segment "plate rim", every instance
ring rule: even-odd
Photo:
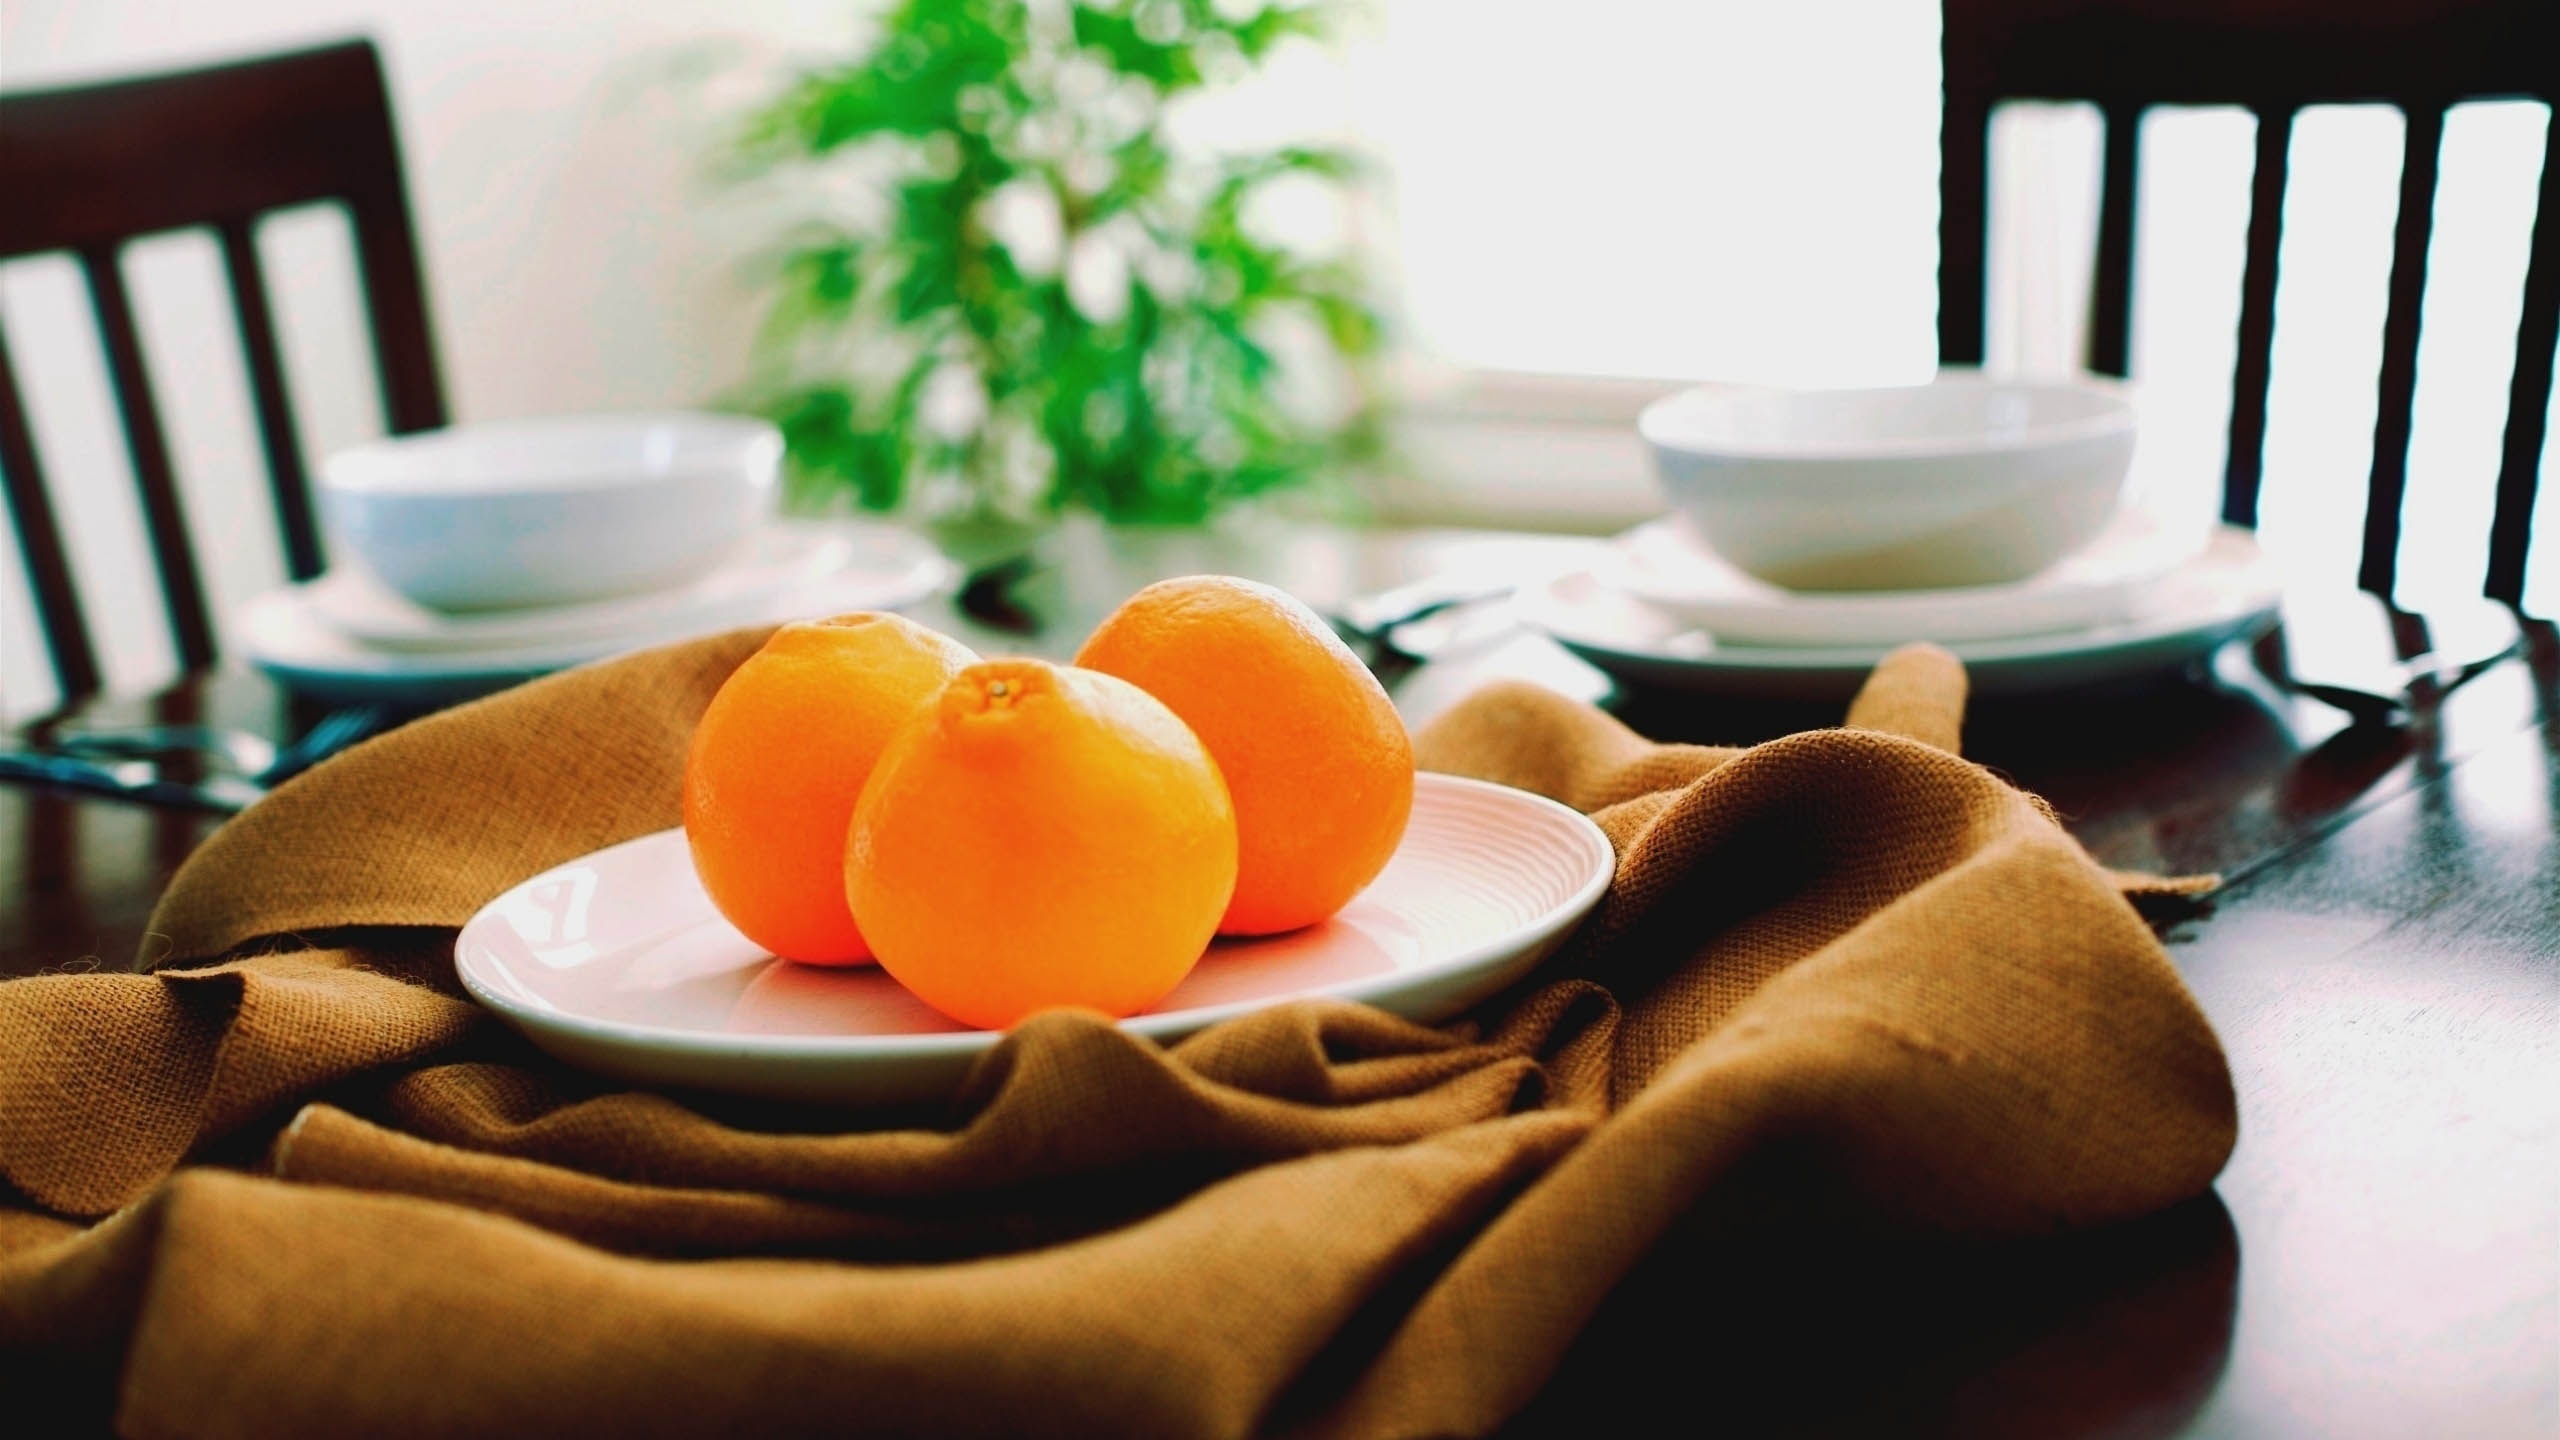
[[[2017,666],[2067,660],[2243,628],[2277,611],[2282,589],[2271,572],[2259,575],[2244,597],[2211,607],[2193,606],[2161,615],[2006,638],[1943,642],[1943,647],[1969,666]],[[1673,666],[1701,673],[1810,674],[1868,670],[1905,642],[1826,646],[1762,646],[1735,644],[1700,654],[1677,654],[1654,645],[1641,648],[1549,622],[1554,614],[1573,603],[1554,597],[1558,587],[1580,577],[1607,584],[1595,567],[1582,567],[1522,591],[1520,612],[1534,628],[1575,652],[1655,666]],[[2232,567],[2244,571],[2267,571],[2266,555],[2247,529],[2226,524],[2216,527],[2215,544],[2236,538],[2248,542],[2251,552]],[[2215,546],[2209,545],[2189,566],[2199,565]]]
[[[1687,537],[1684,516],[1660,515],[1608,537],[1606,554],[1588,569],[1606,584],[1709,633],[1729,628],[1743,635],[1793,611],[1797,624],[1846,628],[1909,625],[1910,614],[1974,617],[1965,622],[1978,629],[1982,613],[2022,598],[2087,618],[2040,622],[2033,628],[1972,636],[1976,643],[2087,630],[2124,621],[2148,591],[2197,563],[2219,537],[2219,522],[2182,542],[2140,508],[2127,507],[2113,525],[2127,533],[2102,535],[2093,545],[2154,552],[2143,564],[2115,573],[2055,582],[2050,571],[2020,580],[1943,588],[1791,593],[1752,576]],[[1697,548],[1738,583],[1724,591],[1666,582],[1649,553],[1666,545]],[[1753,648],[1811,649],[1905,642],[1862,639],[1762,641],[1739,637],[1732,643]]]
[[[336,654],[286,653],[267,643],[262,633],[278,611],[309,608],[309,599],[290,584],[250,597],[233,613],[238,655],[255,668],[277,676],[374,685],[432,685],[540,675],[671,641],[663,638],[638,643],[557,642],[545,645],[481,650],[380,650],[348,637],[334,636]],[[916,536],[914,557],[899,570],[866,576],[847,571],[802,583],[794,589],[865,585],[872,593],[864,608],[895,609],[927,599],[947,588],[959,574],[958,566],[922,536]],[[292,621],[324,629],[326,621]]]
[[[713,1034],[593,1018],[524,1004],[474,976],[464,948],[473,931],[509,899],[561,869],[682,832],[679,826],[631,838],[543,869],[486,901],[457,932],[453,945],[456,976],[472,999],[519,1029],[543,1029],[584,1042],[620,1046],[641,1045],[690,1058],[750,1057],[759,1060],[853,1061],[958,1058],[991,1048],[1011,1031],[981,1029],[885,1035]],[[1524,954],[1554,942],[1589,915],[1616,876],[1616,846],[1590,817],[1546,796],[1514,786],[1433,771],[1417,771],[1415,785],[1497,794],[1564,820],[1578,842],[1591,847],[1589,872],[1566,899],[1533,925],[1493,943],[1480,943],[1431,968],[1434,975],[1483,965],[1495,955]],[[1367,993],[1390,988],[1390,980],[1412,983],[1415,972],[1405,971],[1271,997],[1124,1017],[1111,1022],[1120,1029],[1158,1041],[1175,1038],[1282,1003],[1316,998],[1373,1004]]]
[[[727,571],[740,569],[735,558],[684,584],[559,605],[530,607],[531,615],[554,628],[550,634],[535,630],[533,639],[506,636],[503,626],[523,626],[527,611],[498,611],[447,618],[406,598],[356,564],[333,566],[317,576],[287,585],[307,610],[347,641],[381,651],[409,655],[493,654],[540,650],[638,636],[644,639],[671,614],[682,617],[682,603]],[[744,601],[729,597],[734,608],[745,611],[823,578],[860,569],[856,551],[864,537],[853,531],[782,521],[764,526],[750,541],[798,548],[799,554],[778,556],[759,566],[762,588],[748,590]],[[359,625],[348,625],[331,597],[350,589],[377,589],[397,611],[411,611],[428,629],[394,636],[358,616]],[[470,629],[500,627],[500,635],[471,638]]]

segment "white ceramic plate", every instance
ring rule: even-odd
[[[1916,591],[1788,591],[1741,572],[1702,543],[1678,516],[1650,522],[1618,536],[1598,574],[1604,581],[1729,644],[1774,646],[1889,645],[1924,639],[1940,643],[2011,638],[2112,624],[2132,616],[2158,580],[2195,556],[2209,537],[2202,532],[2174,533],[2145,510],[2128,506],[2090,548],[2027,580],[2005,584]]]
[[[916,1000],[877,967],[821,968],[775,960],[721,919],[697,881],[681,831],[668,830],[623,843],[533,877],[491,902],[458,935],[456,965],[465,988],[548,1051],[571,1063],[641,1083],[830,1103],[889,1104],[946,1098],[998,1033],[961,1028]],[[1546,798],[1490,784],[1425,773],[1405,837],[1381,877],[1332,920],[1289,935],[1215,943],[1184,982],[1155,1009],[1120,1023],[1160,1042],[1283,1000],[1318,995],[1361,1001],[1425,1023],[1447,1018],[1519,979],[1561,940],[1601,896],[1615,867],[1611,843],[1589,819]]]
[[[2129,615],[2112,623],[2020,637],[1947,641],[1947,647],[1965,662],[1976,694],[2020,694],[2109,684],[2158,673],[2201,659],[2228,641],[2271,624],[2279,596],[2278,577],[2249,532],[2226,525],[2193,558],[2144,586]],[[1524,618],[1594,665],[1630,681],[1667,688],[1770,697],[1825,699],[1852,695],[1891,644],[1783,647],[1729,644],[1584,570],[1522,593],[1517,603]]]
[[[314,615],[344,637],[380,650],[472,653],[564,645],[635,643],[664,632],[669,627],[749,623],[782,592],[846,570],[856,560],[855,538],[832,526],[776,524],[755,531],[726,561],[696,581],[640,594],[574,604],[459,613],[440,612],[414,603],[355,565],[338,567],[296,589]],[[866,569],[877,569],[882,555],[866,556]]]
[[[237,648],[248,661],[294,690],[345,703],[442,704],[623,651],[735,626],[862,609],[893,609],[923,600],[952,584],[957,569],[923,537],[889,526],[830,527],[821,538],[761,540],[730,563],[759,573],[725,578],[720,572],[659,595],[562,608],[590,621],[601,610],[612,623],[578,625],[530,640],[523,633],[485,644],[379,644],[350,633],[333,619],[348,597],[319,598],[327,578],[270,592],[249,602],[235,615]],[[451,620],[454,626],[505,625],[540,627],[551,612],[527,610],[507,616]],[[806,567],[774,585],[771,568]],[[821,566],[804,553],[811,544],[822,548]]]

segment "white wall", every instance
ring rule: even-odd
[[[477,418],[559,406],[648,404],[704,394],[735,377],[747,321],[734,300],[717,212],[705,206],[699,162],[738,86],[706,87],[679,74],[701,60],[741,60],[741,75],[784,51],[842,44],[858,8],[841,0],[241,0],[217,5],[164,0],[13,0],[0,7],[0,84],[18,88],[183,65],[363,34],[382,46],[402,136],[448,378],[459,412]]]

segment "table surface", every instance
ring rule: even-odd
[[[2226,649],[2209,671],[2132,692],[1979,703],[1967,720],[1966,752],[2047,798],[2100,861],[2125,868],[2224,874],[2226,888],[2166,930],[2170,951],[2224,1038],[2238,1082],[2242,1140],[2213,1194],[2143,1223],[2056,1239],[1990,1243],[1869,1235],[1824,1219],[1815,1205],[1751,1201],[1705,1208],[1613,1297],[1517,1432],[1574,1433],[1614,1416],[1635,1424],[1666,1402],[1753,1435],[2294,1436],[2560,1434],[2560,643],[2549,624],[2496,616],[2523,635],[2519,652],[2401,726],[2359,726],[2266,680],[2272,644]],[[217,820],[37,790],[0,788],[0,864],[17,877],[0,904],[0,976],[128,966],[151,953],[146,917],[168,877]],[[938,601],[919,615],[990,650],[1061,654],[1118,594],[1156,573],[1215,567],[1260,574],[1321,603],[1446,571],[1517,580],[1586,562],[1595,542],[1554,537],[1303,529],[1221,556],[1175,540],[1124,547],[1022,586],[1024,608],[1050,622],[1032,636],[992,633]],[[1657,738],[1740,742],[1837,720],[1838,708],[1623,692],[1542,637],[1497,630],[1394,679],[1399,706],[1418,724],[1490,678],[1524,678],[1603,703]],[[2345,595],[2289,603],[2281,639],[2301,673],[2375,664],[2424,646],[2426,625]],[[201,719],[283,734],[309,718],[253,675],[220,672],[146,701],[101,706],[83,720]]]

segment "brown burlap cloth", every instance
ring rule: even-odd
[[[1964,679],[1940,651],[1890,658],[1838,728],[1736,750],[1651,745],[1595,710],[1525,686],[1488,689],[1421,732],[1424,765],[1535,789],[1593,814],[1618,847],[1616,882],[1589,923],[1530,983],[1463,1025],[1429,1029],[1343,1002],[1282,1005],[1164,1049],[1075,1012],[1038,1016],[1000,1043],[951,1114],[884,1119],[628,1092],[551,1064],[458,994],[449,957],[453,927],[524,875],[675,821],[684,741],[708,695],[762,637],[744,632],[574,671],[408,726],[298,779],[218,832],[176,877],[153,922],[155,973],[45,976],[0,986],[0,1350],[13,1358],[0,1429],[67,1404],[133,1435],[835,1433],[1400,1436],[1485,1433],[1531,1397],[1607,1290],[1696,1199],[1764,1147],[1800,1147],[1877,1209],[1923,1225],[2008,1231],[2090,1224],[2146,1213],[2206,1188],[2235,1140],[2232,1084],[2212,1031],[2121,889],[2031,799],[1955,753]]]

